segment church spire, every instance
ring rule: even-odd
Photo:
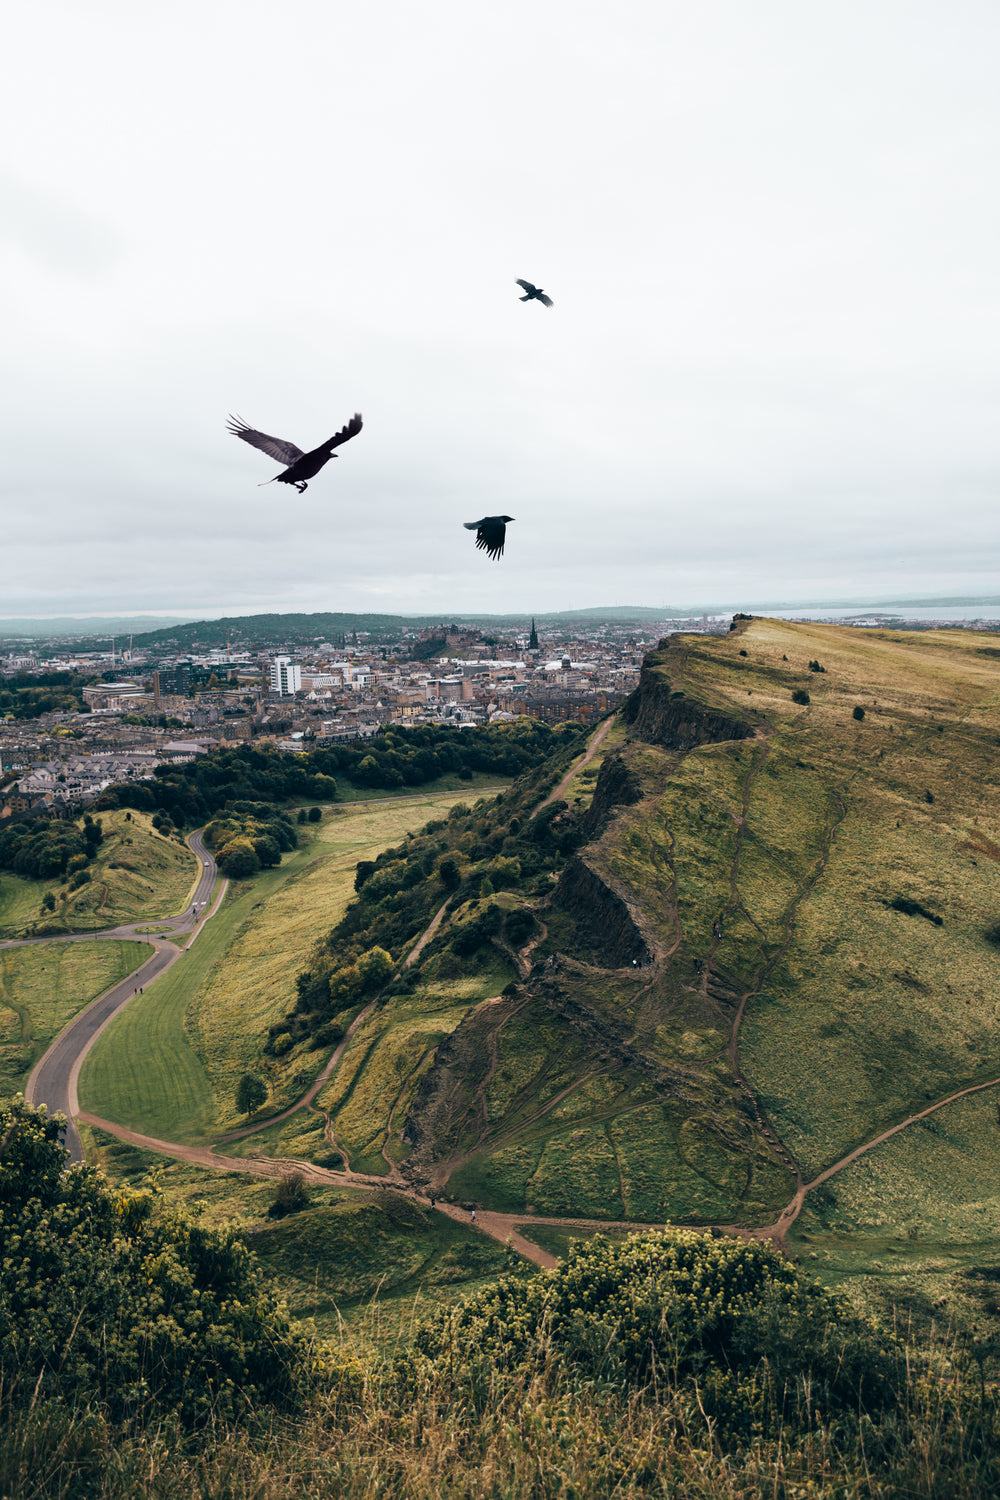
[[[532,618],[531,630],[529,640],[529,650],[538,651],[538,638],[534,618]]]

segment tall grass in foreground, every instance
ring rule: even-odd
[[[0,1493],[23,1500],[244,1500],[366,1500],[381,1496],[410,1500],[543,1500],[602,1500],[646,1496],[728,1500],[767,1495],[783,1500],[926,1497],[977,1500],[1000,1489],[999,1410],[996,1393],[962,1377],[932,1382],[913,1376],[892,1415],[875,1424],[858,1413],[829,1422],[811,1407],[808,1384],[796,1395],[795,1437],[726,1442],[706,1412],[697,1387],[679,1392],[649,1387],[627,1394],[568,1381],[558,1359],[533,1372],[501,1373],[484,1365],[478,1378],[452,1378],[426,1364],[408,1381],[387,1365],[367,1367],[349,1360],[332,1390],[299,1418],[258,1427],[220,1426],[192,1438],[166,1423],[120,1430],[85,1408],[74,1411],[37,1404],[8,1423],[0,1435]]]

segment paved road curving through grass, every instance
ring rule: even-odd
[[[72,942],[127,938],[145,942],[155,951],[145,963],[90,1004],[55,1040],[31,1072],[24,1092],[31,1105],[44,1105],[67,1116],[66,1145],[73,1162],[85,1159],[75,1119],[79,1112],[77,1089],[80,1071],[87,1054],[106,1027],[146,985],[171,966],[194,940],[204,921],[217,911],[227,885],[223,883],[210,912],[205,910],[219,874],[214,859],[198,831],[187,838],[188,845],[199,860],[201,871],[191,906],[178,916],[163,919],[164,935],[153,937],[143,934],[141,928],[149,923],[123,925],[101,932],[9,941],[0,947],[17,947],[53,942]],[[178,946],[179,939],[186,939],[183,946]]]

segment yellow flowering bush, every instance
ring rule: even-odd
[[[777,1414],[785,1403],[781,1393],[811,1381],[827,1403],[883,1405],[891,1396],[898,1371],[895,1351],[827,1292],[769,1246],[678,1228],[612,1241],[602,1236],[578,1245],[552,1270],[533,1277],[509,1276],[423,1328],[417,1346],[434,1361],[472,1368],[483,1359],[506,1366],[554,1359],[583,1376],[631,1386],[658,1385],[672,1388],[696,1382],[706,1399],[742,1421],[747,1412]]]
[[[114,1418],[169,1411],[188,1426],[234,1417],[262,1405],[292,1407],[298,1403],[308,1371],[302,1340],[296,1335],[235,1228],[209,1229],[181,1214],[158,1210],[154,1193],[117,1192],[91,1167],[65,1168],[67,1154],[58,1141],[63,1118],[29,1108],[19,1099],[0,1108],[0,1382],[8,1405],[29,1405],[38,1398],[73,1403],[95,1401]]]

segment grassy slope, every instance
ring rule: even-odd
[[[983,937],[1000,907],[1000,793],[993,768],[1000,716],[995,665],[982,651],[988,638],[954,633],[889,636],[797,627],[794,635],[775,622],[761,622],[742,637],[749,654],[738,675],[755,683],[786,654],[821,659],[827,673],[810,675],[811,706],[796,711],[779,698],[767,697],[766,711],[778,724],[769,744],[770,778],[755,787],[748,814],[750,830],[760,829],[764,855],[774,855],[780,830],[804,805],[790,777],[804,761],[817,805],[824,795],[836,828],[823,874],[798,907],[790,942],[748,1010],[742,1038],[743,1064],[785,1139],[799,1157],[807,1177],[931,1099],[999,1073],[993,1046],[1000,955]],[[779,930],[768,910],[771,883],[763,857],[740,874],[746,906],[773,938]],[[942,918],[942,925],[890,909],[897,896],[915,901]],[[863,724],[849,716],[856,701],[867,706]]]
[[[808,1177],[932,1099],[1000,1072],[992,1045],[1000,953],[983,938],[1000,909],[1000,797],[994,765],[1000,709],[994,640],[978,633],[890,634],[757,620],[741,635],[675,641],[657,672],[691,701],[758,718],[763,737],[703,746],[685,754],[635,742],[623,750],[646,794],[636,806],[622,808],[585,858],[639,908],[648,934],[674,957],[655,982],[598,968],[599,935],[560,911],[544,913],[551,937],[537,955],[559,950],[597,965],[598,973],[564,971],[556,994],[543,1005],[538,995],[490,1037],[485,1027],[468,1052],[468,1068],[484,1084],[490,1122],[484,1136],[470,1096],[461,1139],[473,1148],[450,1177],[451,1189],[500,1207],[658,1218],[757,1221],[780,1206],[791,1185],[775,1159],[736,1130],[741,1118],[725,1051],[740,996],[750,994],[740,1043],[740,1065]],[[552,1012],[571,1004],[619,1044],[616,1060]],[[943,924],[890,909],[897,896],[919,902]],[[627,1049],[641,1065],[661,1069],[658,1082],[620,1065]],[[702,977],[709,961],[729,996],[706,989]],[[482,1060],[492,1043],[500,1055],[492,1075]],[[797,686],[811,693],[809,707],[790,701]],[[562,1086],[571,1092],[555,1109],[549,1100]],[[809,672],[809,659],[819,659],[827,671]]]
[[[145,1132],[192,1143],[215,1131],[240,1125],[234,1099],[235,1082],[248,1067],[265,1075],[274,1103],[290,1102],[314,1076],[328,1054],[297,1049],[280,1059],[263,1058],[259,1051],[269,1023],[286,1012],[295,996],[294,979],[312,943],[337,920],[352,892],[356,861],[368,857],[461,799],[457,791],[354,810],[335,810],[318,825],[302,825],[302,846],[284,858],[280,867],[232,887],[221,911],[206,926],[189,952],[103,1033],[86,1062],[80,1081],[80,1099],[87,1110]]]
[[[57,1034],[87,1005],[150,957],[149,945],[137,942],[102,941],[90,943],[65,943],[0,950],[0,1095],[20,1092],[34,1063],[40,1058]]]
[[[4,872],[0,874],[0,938],[104,929],[146,917],[153,919],[183,910],[198,875],[198,864],[190,850],[173,839],[164,838],[152,828],[149,816],[133,811],[128,821],[125,810],[105,810],[98,815],[106,836],[90,866],[91,882],[72,892],[60,881],[30,880]],[[42,899],[50,891],[57,898],[55,912],[43,912]]]
[[[750,983],[760,956],[772,963],[749,1002],[741,1034],[741,1065],[783,1139],[797,1155],[807,1180],[850,1150],[937,1098],[1000,1074],[994,1043],[1000,952],[983,937],[1000,910],[1000,793],[994,762],[1000,713],[995,639],[978,633],[879,634],[756,620],[745,635],[694,649],[687,660],[689,690],[740,707],[761,707],[770,727],[765,760],[751,786],[737,886],[743,910],[726,914],[717,963]],[[795,1240],[822,1274],[837,1278],[871,1273],[894,1282],[995,1259],[998,1088],[955,1104],[877,1148],[807,1199]],[[735,763],[741,747],[719,745],[688,755],[681,769],[715,759]],[[686,932],[709,921],[713,902],[706,888],[685,919]],[[919,902],[943,924],[890,909],[897,896]],[[710,816],[702,798],[685,820],[691,839]],[[794,685],[811,693],[808,708],[789,702]],[[808,673],[808,660],[819,659],[826,672]],[[867,711],[860,723],[851,714],[857,702]]]

